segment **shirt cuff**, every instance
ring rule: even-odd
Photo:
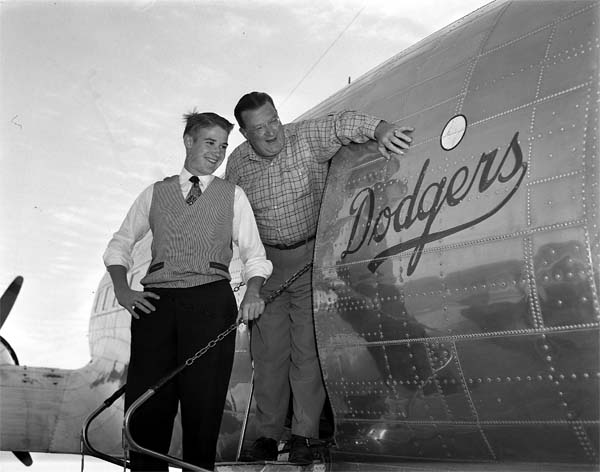
[[[252,278],[257,276],[262,277],[266,280],[269,278],[272,273],[272,263],[267,259],[263,259],[260,263],[250,264],[250,267],[246,267],[243,273],[243,279],[245,283]]]
[[[370,138],[375,141],[375,131],[380,122],[385,121],[385,120],[378,118],[373,117],[369,119],[368,119],[365,124],[365,134]]]
[[[131,258],[127,258],[117,254],[113,253],[112,254],[108,251],[103,255],[103,260],[106,267],[113,265],[117,265],[124,266],[128,272],[132,266],[132,262]]]

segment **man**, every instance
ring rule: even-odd
[[[312,260],[316,227],[329,161],[342,145],[353,142],[362,143],[375,138],[381,153],[389,160],[390,152],[401,154],[410,146],[411,138],[407,135],[413,128],[395,126],[377,118],[349,111],[332,114],[320,119],[282,125],[272,99],[267,93],[251,92],[240,99],[235,109],[235,116],[246,141],[233,151],[228,160],[226,179],[241,186],[247,194],[253,208],[261,238],[274,267],[272,276],[262,289],[264,295],[275,290],[293,274]],[[307,272],[266,308],[260,319],[253,323],[251,345],[255,369],[254,390],[257,408],[256,421],[260,436],[247,454],[254,460],[276,460],[277,445],[282,435],[287,412],[291,385],[293,410],[290,461],[304,464],[312,462],[310,438],[318,438],[319,419],[324,404],[325,392],[315,345],[310,273]]]
[[[131,351],[125,399],[126,409],[151,386],[182,363],[237,320],[255,320],[265,308],[259,289],[272,272],[272,264],[266,259],[248,199],[239,187],[211,175],[223,161],[232,124],[215,113],[192,113],[185,116],[186,123],[183,138],[186,154],[184,165],[180,174],[155,183],[144,190],[134,203],[120,228],[110,242],[104,256],[104,262],[112,279],[117,300],[133,317],[131,325]],[[140,445],[163,454],[168,452],[174,419],[180,401],[183,439],[183,460],[209,470],[214,468],[216,445],[234,354],[235,336],[228,336],[162,388],[132,416],[131,433]],[[147,274],[142,280],[144,292],[131,290],[125,275],[132,265],[131,254],[134,245],[152,230],[152,259]],[[239,310],[230,286],[228,268],[232,255],[232,242],[238,245],[247,283],[247,289]],[[167,463],[132,451],[131,458],[132,470],[168,470]]]

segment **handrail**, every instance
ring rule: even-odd
[[[207,469],[187,463],[172,456],[156,452],[139,445],[133,438],[129,430],[129,422],[132,416],[138,408],[142,404],[154,395],[157,390],[153,388],[150,388],[135,401],[133,403],[126,411],[124,419],[124,434],[131,450],[148,455],[155,458],[163,460],[171,465],[174,465],[186,469],[201,472],[212,472]]]
[[[81,439],[86,452],[93,456],[107,461],[119,466],[130,468],[130,465],[126,459],[120,459],[102,452],[93,447],[88,437],[88,432],[91,422],[105,410],[111,406],[125,391],[126,386],[125,384],[116,391],[88,416],[84,422],[84,425],[82,429]],[[84,452],[82,449],[82,455]]]
[[[187,463],[172,456],[166,455],[144,448],[134,441],[129,430],[129,423],[133,413],[159,389],[165,384],[200,357],[208,350],[214,346],[237,328],[237,323],[233,323],[228,329],[221,333],[193,356],[165,376],[132,403],[125,413],[123,433],[132,450],[160,459],[177,466],[200,472],[212,472],[197,466]],[[125,390],[126,383],[89,416],[84,423],[82,439],[87,448],[97,457],[118,465],[126,467],[130,466],[126,460],[120,461],[112,456],[107,455],[98,451],[92,447],[87,438],[87,430],[91,422],[102,411],[112,404]],[[271,302],[287,289],[291,284],[312,267],[312,261],[295,273],[265,299],[265,305]],[[245,432],[247,418],[246,414],[243,435]],[[239,459],[240,447],[238,447],[237,459]],[[240,445],[244,439],[242,435]]]
[[[250,411],[254,388],[254,365],[252,361],[252,370],[250,382],[250,391],[248,397],[248,401],[245,414],[239,441],[235,459],[237,463],[240,458],[242,452],[243,444],[247,427]]]

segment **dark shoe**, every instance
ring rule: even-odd
[[[264,437],[259,437],[253,444],[251,449],[243,452],[239,459],[244,462],[251,461],[276,461],[278,456],[278,445],[275,439]]]
[[[304,437],[295,435],[292,435],[290,452],[289,455],[289,462],[304,465],[311,464],[313,461],[313,454],[310,448],[310,443],[309,438]]]

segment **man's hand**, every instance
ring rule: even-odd
[[[387,161],[391,158],[390,152],[403,155],[405,150],[409,148],[412,139],[407,133],[414,131],[414,128],[405,126],[399,127],[382,120],[377,126],[374,133],[376,141],[378,142],[378,149]]]
[[[121,306],[127,310],[134,318],[139,319],[139,315],[135,311],[135,309],[144,313],[148,314],[156,310],[156,309],[149,299],[160,299],[159,295],[151,292],[146,292],[136,291],[129,288],[123,288],[115,293],[117,300]]]

